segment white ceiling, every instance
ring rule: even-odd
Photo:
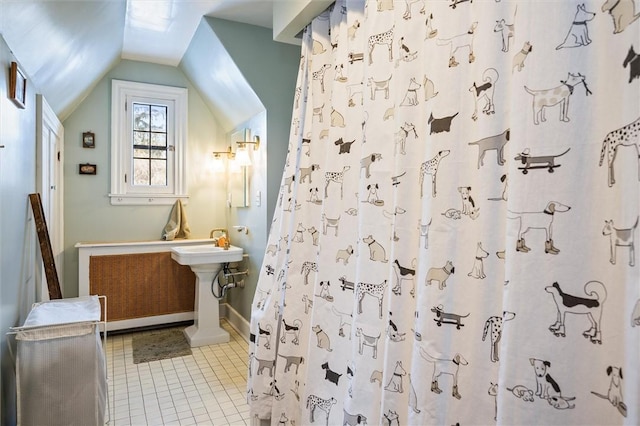
[[[290,2],[295,0],[0,0],[0,32],[16,57],[34,84],[43,93],[58,116],[64,121],[108,71],[122,59],[128,59],[177,66],[183,57],[203,16],[208,16],[265,27],[273,28],[273,1]]]
[[[270,28],[273,23],[273,0],[127,0],[122,51],[122,58],[177,66],[182,58],[202,17],[209,16]]]

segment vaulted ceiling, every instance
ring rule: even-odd
[[[87,95],[104,75],[122,59],[127,59],[176,66],[180,64],[204,15],[269,28],[274,26],[274,1],[280,2],[277,7],[287,3],[323,3],[325,8],[328,1],[308,0],[0,0],[0,32],[27,73],[60,118],[64,120]],[[212,82],[195,82],[196,86],[204,87]],[[225,55],[224,49],[218,49],[216,54]]]

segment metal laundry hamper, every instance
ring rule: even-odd
[[[17,392],[17,419],[19,425],[76,425],[80,426],[103,425],[105,421],[105,407],[107,403],[107,383],[105,353],[99,330],[106,325],[106,298],[104,321],[100,320],[101,308],[98,296],[87,296],[78,298],[60,299],[34,304],[23,326],[15,328],[17,344],[16,370]],[[103,328],[105,339],[107,328]]]

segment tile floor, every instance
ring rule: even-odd
[[[249,407],[246,402],[246,377],[248,365],[248,343],[223,319],[220,324],[232,335],[229,343],[192,348],[192,355],[140,364],[133,364],[132,347],[132,334],[108,335],[106,347],[109,384],[110,425],[122,426],[191,425],[249,425]]]

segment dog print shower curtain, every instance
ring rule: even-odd
[[[340,0],[310,23],[303,33],[288,152],[276,210],[252,308],[248,394],[253,422],[265,418],[278,425],[448,425],[455,424],[636,425],[640,423],[640,268],[637,249],[640,208],[640,5],[637,0],[531,1],[489,0]]]

